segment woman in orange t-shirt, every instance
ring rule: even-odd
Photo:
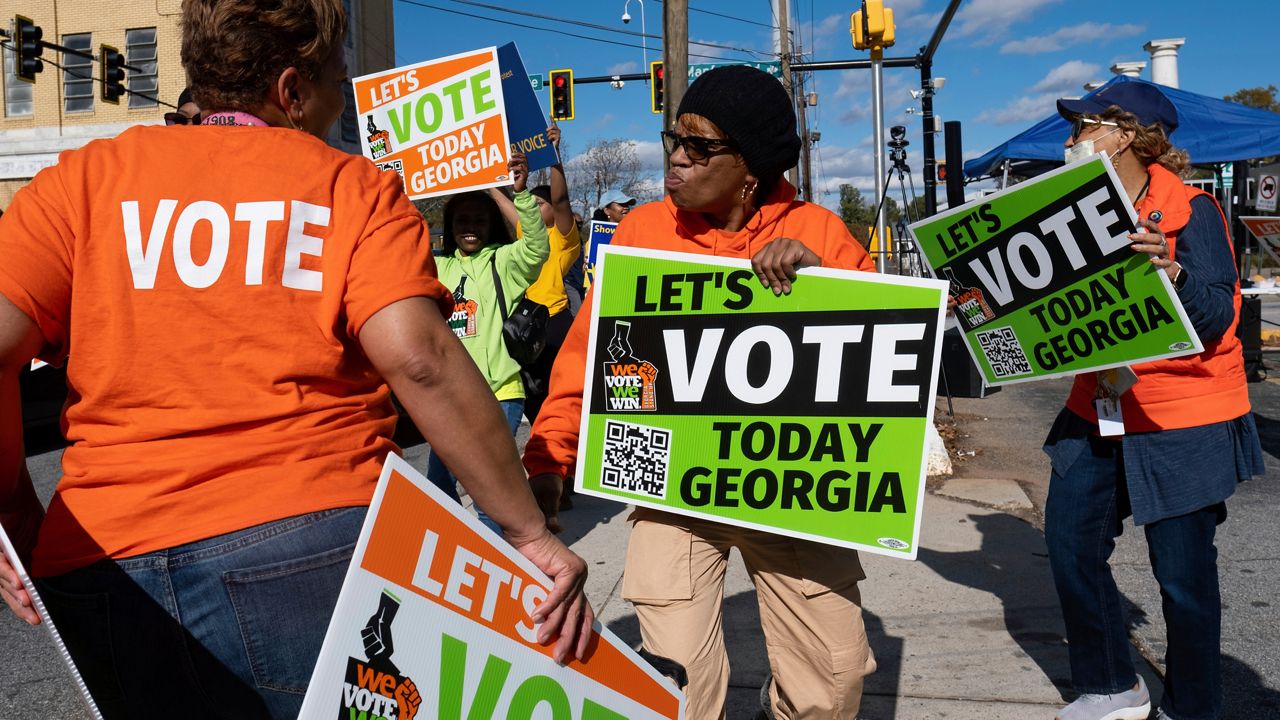
[[[505,529],[508,540],[555,581],[550,597],[534,613],[543,640],[559,634],[556,658],[584,654],[593,616],[582,594],[586,565],[546,530],[494,397],[442,318],[453,308],[449,291],[437,281],[426,225],[404,194],[401,179],[320,140],[344,108],[346,15],[341,0],[184,0],[182,58],[195,99],[204,111],[201,126],[140,126],[66,154],[17,193],[0,222],[0,518],[105,717],[152,717],[163,712],[243,718],[296,717],[378,476],[396,421],[390,390],[445,458],[478,504]],[[16,377],[21,366],[36,356],[67,365],[70,393],[63,424],[70,445],[62,457],[63,473],[47,513],[38,500],[25,465]],[[0,594],[15,616],[34,624],[40,620],[9,559],[0,556]],[[392,667],[385,618],[366,629],[368,650]],[[396,716],[410,718],[417,709],[409,686]]]

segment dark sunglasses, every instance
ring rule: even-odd
[[[1082,116],[1078,116],[1071,121],[1071,140],[1077,140],[1087,127],[1092,125],[1118,127],[1117,123],[1108,121],[1091,119]]]
[[[721,140],[696,136],[680,136],[670,130],[661,132],[666,153],[671,156],[677,147],[683,148],[687,157],[694,162],[700,162],[713,155],[736,151],[732,143]]]
[[[179,112],[168,112],[163,115],[166,126],[179,125],[199,125],[201,121],[200,113],[191,117]]]

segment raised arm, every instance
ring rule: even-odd
[[[571,231],[575,224],[565,173],[562,162],[558,162],[550,170],[550,204],[554,214],[556,227],[561,234],[567,236]],[[559,156],[561,132],[557,125],[553,123],[546,131],[548,138]]]
[[[560,662],[572,654],[584,659],[590,638],[593,614],[584,594],[586,563],[548,532],[530,491],[511,433],[490,389],[465,350],[446,325],[432,301],[419,296],[395,302],[374,314],[359,331],[359,343],[421,432],[482,509],[502,527],[510,543],[552,578],[554,585],[546,601],[535,611],[533,621],[540,624],[539,641],[544,643],[559,634],[554,654]]]
[[[504,219],[513,229],[519,227],[519,216],[516,208],[511,198],[504,191],[499,188],[489,188],[487,192],[492,199],[496,202]]]
[[[13,542],[21,558],[28,559],[34,546],[44,510],[36,495],[26,464],[18,381],[20,370],[40,351],[43,341],[36,324],[7,299],[0,294],[0,521]],[[39,618],[11,563],[0,552],[0,594],[15,616],[31,624],[38,624]],[[539,512],[538,521],[543,521]]]
[[[549,236],[536,200],[527,189],[527,160],[523,154],[517,153],[512,156],[511,169],[515,182],[513,186],[515,193],[514,205],[518,214],[521,236],[514,244],[499,249],[498,257],[505,274],[511,273],[522,282],[522,290],[534,282],[550,254]]]

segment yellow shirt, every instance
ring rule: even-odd
[[[540,274],[526,292],[526,297],[547,307],[550,315],[554,316],[569,307],[564,285],[564,277],[572,265],[580,256],[580,237],[576,224],[572,225],[570,232],[566,235],[562,235],[554,223],[547,228],[550,242],[550,254]]]

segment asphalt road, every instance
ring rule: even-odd
[[[1258,720],[1280,718],[1280,522],[1280,355],[1275,353],[1268,362],[1274,380],[1249,385],[1267,462],[1267,476],[1242,485],[1229,504],[1230,519],[1219,531],[1220,571],[1224,602],[1223,652],[1227,720]],[[1037,508],[1042,508],[1048,476],[1047,462],[1038,448],[1067,391],[1067,381],[1051,381],[1012,386],[985,399],[957,399],[956,471],[958,476],[1010,478],[1019,481]],[[78,718],[79,702],[43,628],[26,627],[6,612],[0,613],[0,719],[27,717]],[[1131,634],[1141,653],[1161,672],[1164,627],[1160,617],[1160,598],[1147,566],[1145,539],[1130,526],[1120,541],[1113,563],[1117,578],[1130,606]],[[50,438],[32,437],[29,465],[42,499],[47,502],[58,473],[60,454]],[[1039,513],[1034,509],[1026,519],[1040,528]]]

